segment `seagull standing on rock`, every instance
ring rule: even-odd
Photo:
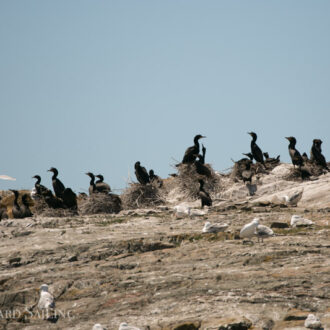
[[[121,323],[119,327],[119,330],[140,330],[142,329],[132,326],[131,326],[124,322],[125,323]]]
[[[206,222],[203,228],[202,232],[205,233],[212,233],[223,232],[228,228],[228,224],[211,224],[210,222]]]
[[[240,237],[243,238],[251,238],[256,235],[256,230],[259,224],[259,218],[254,218],[251,222],[243,226],[243,227],[240,231]]]
[[[43,284],[40,288],[40,296],[38,304],[38,308],[41,309],[54,309],[55,307],[55,303],[54,298],[48,291],[48,286],[47,284]]]

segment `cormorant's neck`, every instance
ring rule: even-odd
[[[252,141],[250,142],[255,143],[257,139],[257,136],[252,136]]]
[[[93,177],[91,177],[90,184],[90,185],[94,185],[95,178]]]
[[[200,138],[196,137],[194,139],[194,145],[197,147],[199,147],[199,139]]]
[[[290,149],[295,149],[296,142],[294,141],[290,141],[289,148]]]
[[[40,184],[41,180],[40,176],[39,178],[37,178],[36,184]]]
[[[56,180],[57,178],[58,173],[57,172],[53,172],[52,180]]]

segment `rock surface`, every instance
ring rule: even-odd
[[[221,197],[205,215],[176,219],[173,215],[173,206],[144,210],[124,211],[115,215],[76,216],[60,218],[41,218],[9,219],[0,221],[0,329],[63,329],[90,330],[97,323],[108,329],[118,329],[120,324],[124,322],[142,329],[268,329],[278,330],[291,329],[305,329],[304,324],[309,314],[317,315],[324,329],[330,329],[330,242],[329,173],[316,181],[283,187],[267,178],[253,198],[233,193],[234,198],[224,198],[230,193],[224,190]],[[272,226],[275,236],[260,244],[255,237],[252,243],[244,245],[238,234],[243,225],[258,217],[262,225],[289,224],[294,213],[312,220],[315,224],[309,227]],[[297,207],[255,202],[258,198],[270,201],[272,195],[282,193],[282,188],[296,190],[300,185],[304,185],[304,193]],[[55,297],[57,318],[47,321],[48,315],[38,312],[39,286],[45,283],[49,285],[49,290]],[[228,224],[227,232],[211,233],[202,233],[201,229],[206,221],[216,224]],[[243,192],[246,187],[242,184],[236,183],[237,190]],[[321,194],[317,193],[318,182]]]

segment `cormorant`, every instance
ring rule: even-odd
[[[8,218],[7,209],[7,208],[1,205],[0,208],[0,220],[2,219],[6,219]],[[0,195],[0,203],[2,198]]]
[[[17,190],[14,190],[10,189],[14,194],[15,196],[12,209],[12,213],[14,218],[23,218],[23,214],[21,209],[18,203],[18,198],[19,194]]]
[[[110,185],[104,182],[103,183],[104,179],[103,175],[100,174],[96,176],[99,180],[98,179],[95,183],[97,191],[103,193],[109,194],[111,191]]]
[[[196,171],[197,173],[201,175],[206,175],[204,176],[211,177],[212,175],[210,169],[206,166],[205,165],[203,160],[203,156],[202,155],[198,155],[198,160],[195,160],[194,165],[195,163]]]
[[[152,169],[150,169],[149,172],[149,176],[150,182],[156,184],[159,188],[162,187],[163,183],[162,179],[158,176],[159,175],[154,174],[154,170]]]
[[[250,134],[252,138],[251,145],[251,152],[253,156],[253,157],[256,161],[257,162],[264,164],[263,154],[261,150],[256,143],[257,138],[257,134],[253,132],[248,132],[249,136]]]
[[[205,204],[207,206],[212,206],[212,200],[209,194],[205,191],[203,185],[204,187],[204,182],[203,180],[199,180],[200,187],[199,188],[199,196],[201,200],[201,208],[204,208]]]
[[[62,199],[64,204],[67,208],[71,208],[73,209],[77,208],[77,199],[76,195],[72,190],[71,188],[65,188],[64,192],[63,190]]]
[[[322,140],[318,139],[314,139],[313,142],[313,146],[312,146],[310,154],[311,154],[311,160],[322,167],[328,170],[330,169],[327,166],[326,160],[323,154],[322,155],[321,143],[322,145]]]
[[[280,161],[280,155],[279,155],[275,158],[273,158],[269,157],[269,156],[268,152],[264,152],[263,154],[265,158],[265,162],[268,163],[279,163]]]
[[[91,178],[89,188],[89,195],[91,195],[96,192],[95,177],[93,173],[89,172],[85,173],[87,175]]]
[[[139,161],[138,160],[135,164],[135,173],[136,177],[140,184],[144,185],[151,182],[150,181],[149,176],[147,171],[146,168],[141,166]]]
[[[41,180],[41,177],[38,175],[34,175],[36,176],[31,177],[37,179],[36,184],[35,182],[35,187],[37,195],[41,196],[47,194],[47,193],[49,189],[44,186],[40,184]]]
[[[290,142],[288,147],[290,156],[293,164],[295,168],[295,165],[299,166],[300,169],[303,164],[303,159],[301,155],[298,150],[295,149],[296,141],[295,137],[291,137],[286,137],[286,139]]]
[[[20,208],[21,209],[22,217],[32,217],[33,214],[32,213],[29,206],[28,199],[28,195],[26,194],[25,193],[22,197],[22,204]]]
[[[185,152],[182,162],[184,164],[193,164],[198,155],[200,150],[199,142],[198,142],[200,138],[205,138],[205,136],[200,135],[196,135],[194,138],[194,146],[189,147]]]
[[[253,163],[253,157],[252,153],[243,153],[243,155],[247,156]]]
[[[55,196],[61,198],[65,189],[65,187],[61,181],[57,178],[58,174],[58,170],[55,168],[53,167],[48,170],[48,171],[53,172],[52,181],[53,188],[54,190]]]
[[[206,149],[202,143],[202,157],[200,159],[203,165],[204,163],[205,165],[205,161]]]
[[[251,166],[252,162],[251,160],[247,160],[245,164],[245,169],[241,171],[243,172],[241,173],[244,184],[245,183],[248,182],[251,184],[252,176],[253,176],[253,172],[251,170]]]
[[[304,164],[308,163],[309,159],[308,160],[308,156],[305,151],[302,155],[303,163],[306,163]]]

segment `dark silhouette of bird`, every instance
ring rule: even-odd
[[[96,192],[95,177],[93,173],[89,172],[86,172],[88,173],[84,173],[89,176],[91,180],[90,179],[89,191],[89,195],[91,195],[95,193]]]
[[[17,190],[14,190],[10,189],[14,194],[15,196],[12,208],[12,214],[14,218],[23,218],[23,214],[21,209],[18,203],[18,200],[19,194]]]
[[[35,183],[35,187],[36,193],[38,196],[42,196],[48,193],[49,189],[42,185],[41,184],[41,177],[38,175],[34,175],[36,176],[31,177],[37,179],[37,181]]]
[[[257,134],[253,132],[249,132],[248,134],[251,135],[252,139],[251,144],[251,152],[253,156],[254,160],[255,158],[256,162],[258,162],[264,165],[264,163],[263,154],[261,150],[256,143],[257,138]]]
[[[296,141],[295,137],[291,137],[293,136],[289,137],[286,137],[286,139],[290,142],[288,148],[291,159],[294,166],[295,168],[296,164],[300,169],[303,164],[303,159],[299,151],[295,149]]]
[[[251,170],[251,166],[252,162],[251,160],[247,160],[245,163],[245,169],[243,169],[241,173],[242,179],[244,183],[249,182],[251,184],[253,173]]]
[[[62,199],[55,196],[53,194],[49,189],[43,196],[45,201],[49,208],[53,208],[56,209],[61,208],[65,208],[65,206]]]
[[[243,155],[247,156],[253,163],[253,157],[252,153],[243,153]]]
[[[211,177],[212,175],[211,170],[204,164],[203,157],[202,155],[198,155],[198,159],[196,160],[195,160],[194,164],[196,168],[196,172],[201,175],[203,175],[207,177]]]
[[[149,178],[150,182],[158,186],[159,188],[162,187],[163,183],[163,181],[159,176],[155,174],[153,169],[150,169],[149,172]]]
[[[264,152],[263,154],[265,158],[265,162],[268,163],[276,164],[280,162],[280,155],[279,155],[275,158],[273,158],[269,157],[269,153],[268,152]]]
[[[28,217],[32,217],[32,212],[31,212],[28,200],[28,196],[27,194],[23,194],[22,197],[22,206],[21,204],[20,208],[22,215],[23,218]]]
[[[58,174],[58,170],[55,168],[53,167],[48,170],[48,171],[53,172],[52,181],[53,188],[54,190],[55,196],[61,198],[65,189],[65,187],[61,181],[57,178]]]
[[[135,173],[136,177],[140,184],[144,185],[148,183],[150,183],[149,175],[146,169],[146,168],[141,166],[139,161],[138,160],[135,164]]]
[[[66,207],[72,209],[77,209],[77,197],[75,193],[73,192],[71,188],[65,188],[62,195],[62,199],[65,206]]]
[[[199,186],[199,191],[198,193],[201,200],[201,208],[204,208],[205,204],[207,206],[212,206],[212,200],[208,192],[205,191],[204,186],[204,182],[203,180],[199,180],[200,188]]]
[[[306,152],[305,151],[302,155],[303,163],[305,164],[309,162],[309,160],[308,156]]]
[[[8,217],[7,208],[1,205],[0,206],[0,220],[3,219],[8,219]],[[0,204],[2,199],[2,198],[0,195]]]
[[[204,145],[202,143],[202,154],[200,159],[202,163],[202,164],[206,164],[205,163],[206,149]]]
[[[200,149],[199,143],[199,139],[204,138],[206,137],[201,135],[196,135],[194,138],[194,146],[192,146],[186,149],[182,162],[184,164],[193,164],[196,159],[199,153]]]
[[[318,139],[314,139],[310,154],[311,154],[311,161],[312,161],[318,165],[319,165],[327,170],[329,170],[328,166],[327,165],[326,160],[323,154],[322,153],[322,147],[321,149],[322,140]]]
[[[104,179],[103,175],[100,174],[96,176],[98,179],[95,183],[97,191],[103,193],[109,194],[111,191],[110,185],[104,182]]]

